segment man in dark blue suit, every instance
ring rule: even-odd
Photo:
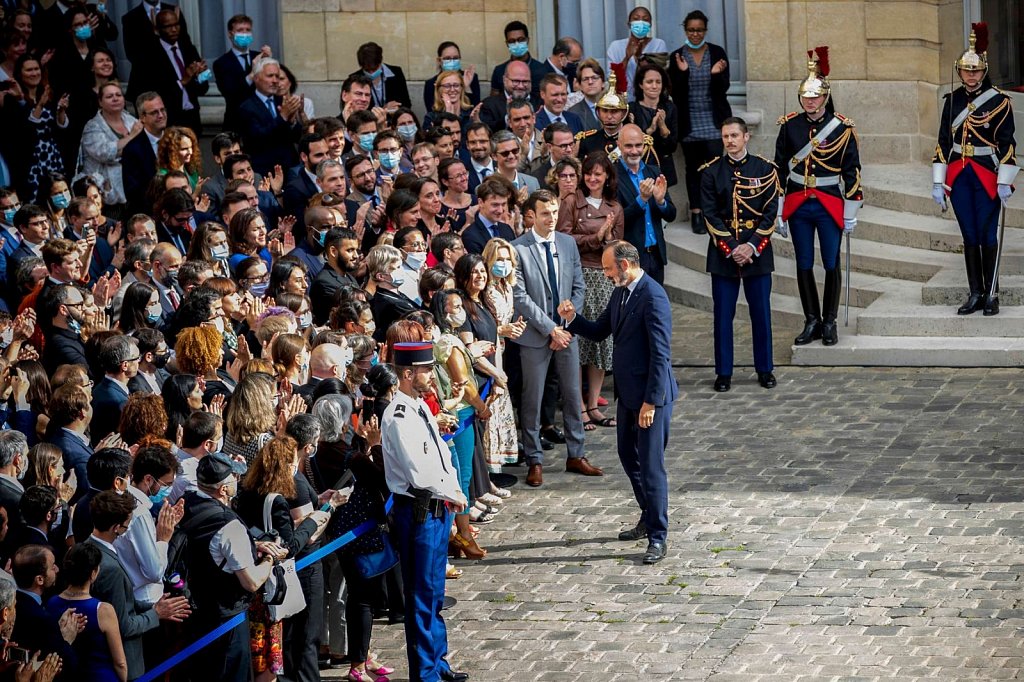
[[[665,290],[640,268],[640,254],[634,246],[622,240],[606,245],[602,257],[603,271],[616,287],[605,310],[595,322],[577,315],[571,300],[564,300],[557,311],[566,320],[568,331],[598,342],[612,335],[614,340],[613,370],[617,400],[617,444],[619,457],[641,510],[641,518],[636,526],[619,534],[619,540],[638,540],[647,536],[649,544],[643,559],[644,564],[653,564],[664,558],[667,550],[668,504],[668,486],[664,460],[673,406],[678,390],[671,366],[671,312]]]
[[[74,613],[65,620],[62,613],[50,613],[44,607],[42,601],[44,594],[52,593],[59,570],[54,553],[50,548],[40,543],[24,545],[17,551],[12,561],[11,571],[18,588],[16,599],[17,618],[11,639],[31,652],[39,652],[40,660],[51,653],[57,653],[61,658],[62,665],[74,670],[77,663],[77,656],[66,637],[73,642],[78,633],[78,617]]]
[[[470,124],[465,131],[464,137],[468,159],[464,159],[464,164],[469,176],[467,191],[473,194],[482,181],[488,176],[494,174],[496,169],[492,155],[491,140],[492,132],[486,123],[478,121]]]
[[[93,449],[89,444],[86,432],[92,417],[92,410],[89,394],[85,388],[68,383],[60,387],[55,391],[49,406],[52,435],[47,441],[62,450],[65,471],[70,472],[74,470],[77,482],[76,491],[70,502],[74,506],[90,489],[87,464],[93,455]]]
[[[299,163],[294,146],[302,130],[297,118],[302,106],[301,100],[294,96],[278,96],[282,89],[280,63],[273,59],[261,57],[253,66],[255,92],[240,105],[240,133],[243,138],[243,147],[250,156],[254,170],[263,175],[271,173],[277,164],[286,169]]]
[[[218,88],[225,100],[225,111],[223,127],[228,130],[236,130],[238,126],[239,110],[240,104],[254,92],[253,80],[250,72],[255,59],[261,55],[268,57],[272,56],[269,46],[264,45],[260,52],[249,49],[253,41],[253,23],[251,18],[243,14],[230,17],[227,26],[229,41],[231,48],[213,63],[213,72]]]
[[[136,108],[144,130],[123,148],[121,159],[125,192],[131,212],[142,212],[148,214],[152,211],[152,206],[145,206],[145,194],[149,184],[156,173],[156,147],[168,123],[166,106],[158,93],[150,91],[140,94],[136,99]]]
[[[102,340],[99,352],[99,362],[106,376],[94,386],[92,402],[93,414],[90,428],[93,445],[109,434],[117,431],[122,410],[129,396],[128,381],[138,373],[140,353],[134,339],[123,334]]]
[[[479,209],[474,222],[466,227],[461,236],[466,252],[481,254],[488,241],[493,238],[499,237],[511,242],[516,238],[511,226],[503,222],[508,209],[508,201],[511,195],[507,185],[497,178],[492,176],[484,180],[476,189]]]
[[[568,82],[564,76],[554,73],[549,73],[542,79],[540,87],[540,94],[543,105],[537,110],[535,118],[535,126],[537,130],[542,131],[551,123],[557,122],[567,124],[574,135],[583,131],[585,127],[581,118],[576,114],[565,109],[568,96]]]
[[[64,230],[63,237],[76,243],[88,237],[90,232],[95,234],[96,221],[100,214],[99,208],[89,199],[85,197],[77,197],[71,201],[67,211],[68,227]],[[90,282],[95,282],[102,274],[112,275],[115,269],[113,265],[115,254],[110,244],[106,238],[97,237],[94,242],[89,261],[88,276]]]
[[[292,170],[293,176],[283,188],[284,213],[296,217],[297,239],[305,233],[304,212],[310,199],[321,191],[317,178],[317,169],[320,163],[327,158],[329,151],[328,143],[318,133],[307,133],[300,138],[298,146],[301,164]]]
[[[618,169],[618,200],[624,211],[624,239],[636,247],[640,254],[640,265],[645,272],[661,285],[664,280],[664,268],[667,263],[667,249],[664,237],[663,222],[672,222],[676,216],[676,208],[668,195],[666,178],[656,166],[645,164],[642,159],[646,152],[643,131],[635,124],[627,124],[620,130],[618,138],[621,155]]]
[[[153,45],[159,41],[155,31],[157,13],[162,10],[173,10],[177,12],[180,8],[176,5],[156,1],[144,0],[140,4],[124,13],[121,20],[122,26],[123,45],[127,59],[134,64],[140,64],[139,68],[144,68],[144,56]],[[180,31],[181,37],[187,37],[188,33],[184,16],[179,13]]]

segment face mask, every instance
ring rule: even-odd
[[[314,230],[315,240],[320,247],[324,247],[328,230],[320,231]]]
[[[651,28],[651,23],[646,21],[632,21],[630,24],[630,30],[633,36],[639,39],[643,39],[649,35]]]
[[[342,439],[345,444],[351,446],[352,444],[354,433],[348,428],[342,435]]]
[[[513,57],[521,57],[527,54],[528,50],[528,41],[520,41],[508,44],[508,50]]]
[[[432,341],[436,343],[441,340],[441,333],[440,328],[435,325],[432,327],[431,334]]]
[[[491,271],[494,276],[499,278],[503,278],[509,275],[511,271],[511,264],[506,260],[498,260],[492,266]]]
[[[229,255],[229,247],[225,244],[221,244],[216,246],[211,249],[211,253],[212,257],[216,260],[224,260],[228,259]]]
[[[364,151],[368,152],[372,151],[373,145],[376,135],[376,133],[363,133],[358,136],[358,144]]]
[[[206,69],[198,74],[195,79],[201,84],[207,83],[211,79],[213,75],[211,69]]]
[[[167,271],[161,283],[166,287],[173,287],[177,283],[178,275],[178,270],[170,270],[172,271]]]
[[[224,440],[223,435],[215,444],[214,448],[211,452],[211,454],[215,452],[220,452],[223,450]]]
[[[164,486],[155,494],[147,496],[154,506],[161,506],[163,503],[169,496],[171,492],[172,486]]]
[[[394,270],[390,275],[390,279],[392,284],[396,287],[400,287],[405,281],[405,277],[404,273],[400,270]]]
[[[379,356],[377,352],[374,352],[374,353],[370,360],[371,367],[376,367],[379,363]]]
[[[233,479],[231,483],[228,486],[227,494],[230,499],[234,499],[237,495],[238,491],[238,481]]]
[[[688,48],[695,49],[699,49],[706,43],[705,39],[701,39],[700,43],[694,44],[688,38],[685,43]]]
[[[253,37],[252,33],[240,32],[233,35],[233,44],[240,50],[246,50],[253,42]]]
[[[461,328],[465,324],[467,317],[464,309],[456,313],[448,314],[447,320],[453,329]]]
[[[98,12],[102,14],[106,13],[106,5],[103,3],[97,3],[96,8]]]
[[[371,336],[375,333],[376,327],[374,322],[370,322],[369,324],[364,325],[364,335]],[[352,360],[350,359],[350,365]]]
[[[51,202],[54,207],[62,210],[68,208],[70,201],[70,194],[67,190],[61,193],[61,194],[51,197]]]
[[[422,268],[426,261],[426,253],[421,252],[406,253],[406,261],[409,266],[417,271]]]
[[[85,25],[74,29],[74,36],[78,39],[84,41],[89,40],[92,36],[92,29],[90,25]]]
[[[378,69],[372,72],[368,72],[364,71],[364,74],[372,80],[375,80],[380,77],[383,73],[383,67],[379,67]]]
[[[154,355],[153,360],[153,364],[155,368],[161,369],[165,367],[169,359],[169,353],[163,353]]]
[[[80,335],[82,330],[81,323],[76,320],[69,318],[67,322],[69,331],[76,335]]]
[[[397,167],[401,158],[401,152],[388,152],[386,153],[380,153],[378,156],[381,166],[387,170],[391,170]]]
[[[17,473],[17,477],[19,480],[23,480],[27,474],[28,466],[26,466],[22,469],[18,469]],[[23,461],[25,457],[19,457],[19,459]]]
[[[11,207],[3,210],[4,221],[9,224],[12,224],[14,217],[19,209]]]
[[[457,59],[443,59],[441,62],[441,67],[443,71],[461,71],[461,63],[460,59],[456,58]]]
[[[0,347],[6,348],[12,343],[13,339],[13,326],[8,326],[0,336]]]
[[[351,365],[354,359],[354,355],[353,350],[349,347],[345,347],[343,354],[343,365],[347,367],[347,366]]]
[[[252,295],[258,298],[261,298],[265,295],[269,285],[268,283],[256,283],[251,286],[249,290]]]
[[[309,328],[312,324],[312,315],[310,311],[307,311],[299,317],[298,325],[300,329],[305,329]]]
[[[408,124],[404,125],[398,126],[397,131],[402,140],[407,142],[414,139],[418,130],[416,124]]]
[[[151,324],[155,324],[160,318],[162,311],[163,310],[159,307],[147,309],[146,319],[147,323]]]

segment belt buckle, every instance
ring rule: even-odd
[[[963,155],[966,157],[973,157],[975,153],[975,149],[973,144],[968,143],[964,145],[963,150]]]
[[[807,176],[805,179],[805,187],[810,188],[816,188],[816,182],[817,178],[814,176]]]
[[[750,229],[754,227],[754,221],[752,220],[746,220],[744,224],[747,229]]]

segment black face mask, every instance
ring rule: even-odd
[[[154,354],[153,359],[153,366],[159,369],[163,369],[166,365],[169,359],[170,353],[165,353],[163,354]]]

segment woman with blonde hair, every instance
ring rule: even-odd
[[[467,95],[464,82],[460,73],[456,71],[443,71],[437,76],[434,86],[434,102],[432,110],[425,115],[423,129],[428,130],[439,124],[438,113],[447,112],[460,117],[464,127],[468,124],[473,107]]]
[[[271,359],[274,365],[276,378],[280,381],[288,381],[295,389],[307,382],[310,354],[305,339],[299,334],[279,334],[271,344]]]
[[[261,373],[249,373],[237,385],[225,412],[224,421],[225,430],[223,451],[230,456],[240,455],[250,465],[259,451],[271,438],[276,424],[274,378]]]
[[[195,191],[202,171],[202,160],[197,138],[194,132],[190,128],[175,126],[171,126],[165,130],[157,145],[157,166],[159,174],[165,174],[169,171],[179,171],[184,173],[188,178],[191,191]]]
[[[190,261],[203,261],[211,265],[215,276],[230,278],[231,274],[229,266],[230,249],[229,240],[226,228],[220,224],[209,220],[200,224],[193,234],[185,260]]]
[[[499,370],[504,366],[505,339],[517,339],[526,328],[521,315],[514,323],[513,287],[516,281],[517,256],[515,250],[509,242],[500,238],[493,238],[486,244],[482,255],[488,274],[489,283],[482,293],[487,305],[494,311],[498,329],[498,345],[494,357],[495,364]],[[496,385],[492,390],[490,402],[492,417],[488,421],[484,439],[485,451],[489,470],[495,473],[500,472],[502,464],[514,464],[518,457],[518,443],[514,413],[509,392]],[[490,494],[499,500],[510,495],[507,490],[497,488],[492,483]],[[495,500],[485,494],[484,501],[492,505]]]

